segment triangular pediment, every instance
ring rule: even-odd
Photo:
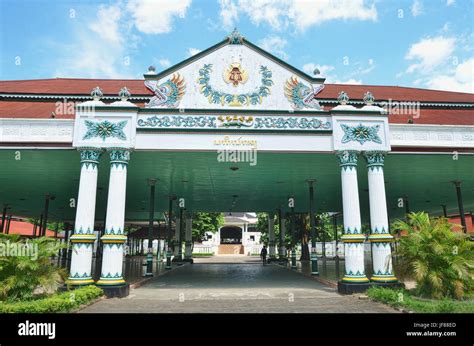
[[[228,109],[283,110],[319,110],[320,108],[315,96],[323,87],[324,78],[317,78],[311,77],[251,43],[235,31],[223,41],[172,67],[158,74],[151,71],[145,75],[145,85],[157,95],[145,106],[149,108],[217,109]]]

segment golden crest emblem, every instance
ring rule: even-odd
[[[248,79],[248,73],[241,67],[240,63],[236,62],[231,64],[230,64],[229,68],[224,71],[223,75],[224,81],[228,84],[232,83],[231,84],[235,87],[236,87],[240,84],[245,84]]]

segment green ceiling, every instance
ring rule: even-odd
[[[230,211],[234,195],[238,196],[233,211],[272,211],[282,205],[284,211],[288,196],[295,196],[297,211],[308,211],[308,190],[307,179],[316,179],[315,199],[317,211],[341,211],[340,169],[334,154],[304,154],[258,153],[257,165],[251,166],[247,163],[219,163],[215,152],[165,152],[135,151],[131,155],[127,188],[126,220],[147,220],[149,188],[147,184],[147,178],[157,178],[156,197],[156,211],[165,211],[168,207],[168,195],[174,195],[186,198],[187,208],[193,211]],[[15,160],[15,150],[0,150],[0,205],[7,203],[12,206],[11,212],[16,215],[39,217],[44,205],[44,195],[48,193],[57,196],[50,204],[50,219],[73,220],[76,211],[69,207],[69,199],[77,196],[80,168],[78,151],[66,149],[21,150],[21,160]],[[458,212],[455,188],[451,180],[461,180],[465,207],[466,211],[474,210],[474,155],[463,155],[456,161],[448,154],[391,154],[386,158],[385,173],[388,205],[390,218],[402,216],[404,209],[397,207],[397,198],[408,196],[411,210],[425,210],[441,213],[441,204],[447,204],[449,213]],[[109,161],[104,154],[99,169],[99,188],[97,199],[96,219],[104,219],[108,187]],[[358,169],[362,218],[367,221],[368,211],[367,175],[365,165],[361,158]],[[232,166],[239,167],[238,171],[230,170]]]

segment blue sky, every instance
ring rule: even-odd
[[[470,0],[338,0],[154,0],[88,1],[0,0],[1,37],[0,76],[1,80],[65,77],[98,78],[140,78],[151,64],[162,70],[220,41],[236,27],[249,40],[308,73],[318,67],[329,83],[396,85],[458,91],[473,92],[474,46],[474,3]]]

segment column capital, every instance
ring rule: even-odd
[[[117,165],[118,166],[127,166],[130,159],[130,154],[132,150],[129,148],[116,147],[112,147],[107,149],[109,153],[111,166]]]
[[[103,150],[102,148],[92,147],[78,147],[77,150],[79,151],[81,160],[80,159],[81,165],[86,165],[86,169],[89,165],[91,165],[95,168],[98,164]]]
[[[374,167],[383,167],[384,165],[384,160],[386,153],[387,152],[381,151],[367,151],[363,153],[363,155],[367,163],[367,167],[369,168]]]
[[[348,150],[344,150],[346,151],[337,151],[336,155],[340,163],[340,167],[348,167],[353,166],[351,167],[356,167],[357,165],[358,156],[360,152],[358,151]]]

